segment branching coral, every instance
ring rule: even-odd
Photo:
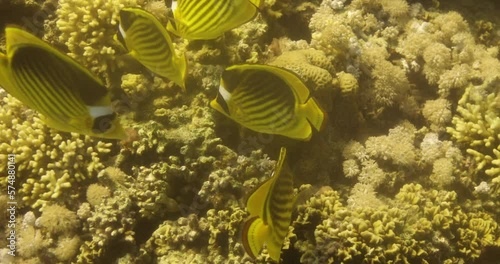
[[[457,115],[452,119],[453,127],[448,127],[447,130],[456,141],[465,145],[467,153],[474,157],[476,164],[475,168],[476,172],[483,172],[490,177],[494,177],[500,175],[500,83],[497,81],[492,83],[479,86],[475,86],[471,85],[467,87],[466,91],[460,100],[457,109]]]
[[[142,1],[132,0],[100,0],[91,2],[79,0],[63,0],[59,2],[59,7],[56,12],[57,16],[57,30],[61,32],[59,36],[59,42],[64,44],[69,49],[69,55],[96,73],[102,73],[106,72],[115,59],[116,50],[113,36],[116,34],[118,22],[118,14],[121,8],[128,6],[135,6]]]
[[[2,132],[0,136],[0,173],[6,174],[6,154],[16,154],[17,180],[21,187],[19,191],[20,199],[22,199],[21,206],[30,206],[34,208],[42,207],[49,201],[56,201],[74,205],[72,201],[82,193],[84,186],[75,183],[90,179],[96,176],[98,171],[104,168],[101,160],[106,158],[110,154],[112,144],[96,140],[87,136],[83,136],[73,133],[60,133],[46,127],[34,112],[25,108],[20,102],[8,95],[3,94],[0,112],[0,128]],[[2,180],[2,187],[6,184]]]

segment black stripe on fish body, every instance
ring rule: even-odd
[[[73,109],[68,109],[66,100],[71,100],[71,95],[67,98],[61,98],[61,94],[70,93],[66,88],[54,87],[58,84],[50,80],[50,73],[46,72],[50,69],[55,70],[51,67],[56,66],[57,62],[53,63],[50,56],[43,56],[45,51],[30,47],[25,47],[16,51],[12,61],[12,68],[18,82],[22,83],[20,87],[23,91],[40,110],[45,115],[53,119],[66,122],[68,117],[68,113],[73,112]],[[37,53],[35,54],[32,52],[34,49]],[[43,58],[36,58],[37,55]],[[48,66],[43,64],[48,64]]]
[[[286,130],[290,128],[290,126],[294,124],[293,120],[295,119],[295,109],[287,106],[284,106],[282,109],[269,111],[266,117],[254,118],[248,121],[254,126],[261,127],[268,129],[270,131],[282,131]]]
[[[263,72],[263,74],[256,74],[255,78],[262,80],[259,87],[255,87],[257,89],[265,91],[274,98],[267,100],[280,101],[285,101],[291,105],[291,106],[295,106],[295,98],[292,92],[286,83],[278,77],[267,72]]]
[[[13,78],[18,87],[21,92],[37,109],[39,111],[44,115],[48,115],[52,110],[50,106],[50,102],[43,98],[42,94],[35,92],[34,88],[40,86],[31,79],[31,75],[25,68],[21,67],[17,67],[13,72]]]
[[[214,1],[218,5],[214,5],[211,9],[206,8],[208,12],[204,12],[206,16],[209,12],[211,15],[210,19],[205,19],[205,23],[197,23],[197,25],[192,27],[191,30],[197,32],[201,32],[209,30],[216,27],[220,27],[221,26],[221,22],[226,22],[223,20],[221,20],[225,14],[232,14],[232,7],[231,9],[232,2],[224,1]]]
[[[281,222],[283,223],[277,223],[273,222],[273,236],[278,244],[281,244],[286,236],[289,230],[289,224],[290,226],[289,220],[291,219],[286,219],[288,220]]]
[[[238,99],[244,106],[250,108],[256,105],[260,105],[264,102],[267,102],[271,100],[275,100],[275,98],[285,96],[285,95],[274,89],[270,89],[268,86],[269,84],[263,80],[258,81],[260,82],[246,83],[238,88],[234,93],[234,97]]]
[[[258,122],[255,119],[254,125],[266,125],[271,127],[274,129],[279,129],[288,128],[291,123],[295,117],[295,108],[293,108],[288,105],[282,105],[281,107],[277,107],[269,110],[266,116],[261,118],[262,122]]]
[[[47,88],[58,103],[57,106],[61,108],[61,112],[68,116],[77,116],[82,113],[84,109],[77,107],[81,105],[81,101],[77,100],[71,90],[67,89],[67,85],[71,85],[71,81],[64,77],[64,75],[59,75],[58,77],[58,72],[55,72],[54,68],[50,67],[44,67],[43,65],[39,65],[46,71],[42,73],[45,78]]]
[[[256,114],[265,112],[268,107],[279,103],[287,98],[287,95],[276,90],[270,89],[267,87],[268,83],[263,83],[259,86],[255,86],[251,89],[247,89],[248,93],[239,92],[235,94],[235,100],[240,97],[240,94],[244,94],[247,96],[241,96],[241,100],[237,100],[241,103],[241,108],[246,109],[247,114]]]
[[[241,109],[245,109],[245,112],[250,115],[256,114],[261,114],[269,109],[270,106],[276,105],[277,101],[278,103],[280,99],[275,97],[281,95],[275,95],[271,93],[256,93],[255,96],[247,96],[242,98],[239,96],[234,95],[234,101],[238,103]]]
[[[205,4],[200,4],[196,6],[196,10],[193,9],[187,17],[191,23],[188,30],[195,32],[200,29],[203,25],[208,24],[213,25],[214,19],[213,15],[216,14],[220,7],[223,3],[223,1],[205,1]]]
[[[190,1],[186,0],[184,0],[179,3],[178,1],[178,5],[177,10],[182,11],[183,15],[187,18],[191,16],[192,14],[197,12],[200,6],[204,6],[205,5],[207,1],[199,0]]]
[[[64,89],[68,89],[68,93],[73,95],[84,102],[85,105],[94,105],[103,97],[107,95],[107,89],[90,76],[88,72],[84,72],[84,69],[62,60],[62,59],[48,51],[37,47],[22,47],[17,50],[12,60],[13,71],[22,64],[25,64],[21,61],[32,61],[34,60],[45,63],[47,67],[51,67],[54,72],[57,73],[57,78],[64,80]]]
[[[293,196],[289,193],[294,190],[281,193],[280,194],[278,190],[273,190],[274,194],[272,197],[271,204],[272,205],[276,205],[281,208],[284,208],[285,204],[286,206],[292,198]]]
[[[62,74],[61,69],[65,69],[66,65],[60,60],[53,56],[42,57],[41,59],[35,59],[30,55],[26,59],[32,69],[39,69],[40,71],[39,76],[46,81],[46,86],[54,97],[57,97],[58,105],[64,106],[64,112],[70,113],[74,116],[78,115],[85,111],[85,107],[81,106],[81,100],[76,97],[77,95],[70,88],[75,83],[69,76]],[[47,65],[51,65],[48,68]]]
[[[186,18],[193,24],[190,24],[190,30],[195,32],[201,27],[205,24],[213,24],[214,20],[213,15],[218,13],[223,5],[228,3],[224,0],[217,1],[208,1],[200,2],[195,6],[191,8],[187,8],[183,10],[186,15]],[[194,2],[196,1],[191,1]]]
[[[287,213],[285,213],[279,214],[275,212],[271,212],[271,218],[274,226],[276,223],[285,222],[289,222],[290,220],[290,215]],[[291,210],[291,208],[288,209]]]
[[[112,128],[113,126],[112,122],[116,119],[116,113],[112,113],[94,118],[92,126],[92,132],[98,134],[104,133]]]

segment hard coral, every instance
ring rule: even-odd
[[[74,206],[73,202],[84,186],[74,184],[96,177],[98,171],[105,168],[100,159],[105,159],[110,151],[112,144],[96,140],[88,136],[84,136],[73,133],[63,133],[55,131],[45,126],[36,113],[26,108],[18,101],[9,95],[2,94],[0,114],[0,128],[2,132],[0,136],[0,173],[6,174],[6,154],[16,154],[15,160],[17,168],[17,180],[22,187],[18,190],[21,200],[20,206],[30,206],[34,208],[42,207],[49,201],[55,201]],[[72,192],[67,191],[73,186]],[[2,187],[6,184],[2,180]]]
[[[90,2],[81,0],[60,0],[59,7],[56,12],[57,16],[57,30],[61,32],[59,36],[59,42],[64,44],[69,49],[69,55],[96,73],[103,73],[107,71],[109,65],[113,65],[117,51],[115,50],[116,45],[112,37],[117,33],[118,19],[118,15],[121,8],[128,6],[136,6],[141,1],[131,0],[99,0]]]
[[[395,262],[408,263],[424,261],[431,263],[445,263],[449,261],[469,261],[477,259],[479,255],[475,249],[479,245],[499,246],[500,230],[494,220],[488,215],[479,216],[475,213],[466,213],[459,205],[454,192],[439,191],[426,191],[419,185],[410,184],[402,187],[392,208],[384,205],[376,208],[372,207],[359,207],[348,209],[342,205],[336,192],[325,192],[318,196],[311,198],[304,207],[299,206],[299,219],[293,223],[295,230],[303,230],[308,226],[316,226],[315,231],[304,234],[297,233],[298,240],[295,244],[295,248],[302,252],[301,263],[330,263],[334,262],[353,263],[369,262],[380,263],[388,263]]]
[[[500,85],[498,81],[479,86],[469,85],[459,102],[457,109],[457,115],[453,117],[452,122],[454,126],[447,128],[447,132],[458,142],[464,144],[469,155],[473,156],[476,163],[475,170],[478,172],[482,172],[491,177],[495,177],[500,175]]]

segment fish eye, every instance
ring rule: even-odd
[[[114,114],[113,112],[112,114],[100,116],[94,119],[92,130],[95,133],[103,133],[109,131],[113,126],[113,124],[112,123],[116,116],[115,112]]]

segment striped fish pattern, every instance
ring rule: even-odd
[[[120,12],[120,17],[119,32],[117,36],[121,44],[131,53],[129,54],[147,68],[154,73],[171,80],[178,85],[185,89],[186,60],[184,56],[176,56],[174,47],[171,39],[168,33],[158,20],[151,14],[146,11],[139,8],[123,8]]]
[[[286,156],[286,149],[281,147],[279,159],[272,176],[259,187],[249,198],[247,202],[247,209],[250,214],[249,218],[244,224],[242,235],[243,244],[247,254],[254,258],[259,254],[264,244],[266,244],[269,255],[274,261],[279,261],[284,240],[288,232],[295,199],[293,188],[293,177],[285,162]]]
[[[68,132],[74,132],[104,138],[121,139],[125,138],[125,134],[116,115],[111,108],[111,103],[107,89],[100,80],[70,58],[56,50],[34,36],[20,29],[13,27],[6,27],[7,55],[0,54],[0,84],[5,90],[31,108],[42,114],[45,122],[53,128]]]
[[[225,32],[235,28],[251,20],[256,16],[258,8],[261,4],[261,0],[178,0],[172,2],[173,18],[167,25],[167,29],[173,33],[186,39],[192,40],[199,39],[214,39],[220,36]]]
[[[300,140],[308,141],[312,135],[311,125],[319,131],[324,123],[325,115],[314,99],[310,97],[309,90],[297,76],[290,71],[277,67],[266,65],[253,65],[252,64],[231,66],[222,73],[218,95],[211,103],[212,107],[245,127],[258,132],[272,134],[277,134]]]

